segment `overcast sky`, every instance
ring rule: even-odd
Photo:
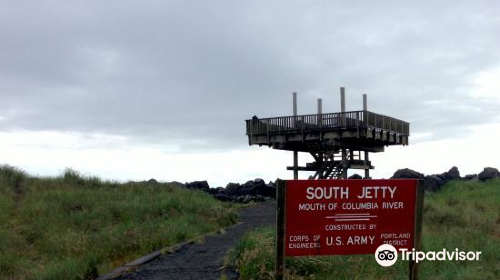
[[[339,86],[347,87],[347,110],[356,110],[362,108],[361,95],[368,92],[369,110],[411,122],[410,146],[387,148],[387,152],[374,156],[375,176],[388,177],[396,168],[411,167],[426,173],[441,173],[456,164],[463,173],[477,173],[485,166],[498,164],[500,153],[497,142],[500,126],[500,1],[420,1],[411,3],[398,1],[249,1],[0,1],[0,162],[18,166],[33,174],[53,175],[70,166],[85,173],[120,180],[152,178],[185,181],[207,179],[213,186],[260,177],[269,180],[292,177],[284,168],[291,163],[291,153],[247,146],[244,120],[254,115],[267,117],[291,114],[291,92],[299,92],[299,114],[315,113],[316,99],[323,98],[323,112],[339,111]],[[301,163],[309,158],[301,155]]]

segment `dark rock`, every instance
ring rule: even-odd
[[[236,202],[244,204],[251,203],[249,202],[255,201],[255,198],[253,196],[249,195],[241,195],[236,198]]]
[[[255,180],[254,178],[254,183],[257,184],[264,184],[265,186],[265,181],[264,180],[260,178],[256,178]]]
[[[448,181],[451,180],[457,180],[461,179],[459,171],[457,167],[455,166],[448,171],[443,173],[439,176],[442,180]]]
[[[196,189],[200,190],[207,191],[210,189],[209,185],[207,181],[193,181],[195,182],[186,183],[186,187],[189,189]]]
[[[266,197],[276,198],[276,187],[273,185],[275,184],[269,185],[270,184],[266,185],[264,191],[262,195]]]
[[[447,181],[448,180],[447,177],[446,172],[442,174],[437,174],[433,176],[435,176],[439,178],[439,179],[443,181]]]
[[[216,188],[209,188],[207,191],[209,194],[214,195],[219,193],[219,190]]]
[[[482,181],[498,178],[500,177],[500,173],[498,170],[498,169],[490,167],[485,167],[483,171],[478,174],[478,179]]]
[[[428,191],[434,192],[438,190],[444,185],[444,181],[439,177],[435,175],[429,175],[431,176],[426,176],[424,182],[424,188],[427,192]]]
[[[349,177],[347,178],[350,179],[363,179],[363,177],[358,174],[354,174]]]
[[[406,168],[405,169],[401,169],[397,170],[391,178],[392,179],[424,179],[425,177],[423,174],[413,170]]]
[[[267,186],[264,180],[259,178],[258,178],[254,180],[254,183],[255,193],[259,195],[264,195]]]
[[[457,167],[455,166],[454,166],[447,172],[449,177],[453,180],[457,180],[461,179],[460,173]]]
[[[239,195],[255,195],[256,193],[256,189],[254,181],[250,181],[252,180],[248,181],[242,185],[241,186],[238,192]]]
[[[221,201],[227,201],[225,202],[233,201],[233,198],[225,194],[219,193],[218,193],[214,195],[214,199],[215,198]]]
[[[185,188],[186,186],[185,184],[175,181],[171,181],[173,182],[169,182],[168,185],[171,186],[181,188]]]
[[[478,176],[477,174],[469,174],[465,176],[464,179],[467,180],[476,180]]]
[[[266,199],[265,197],[260,195],[256,195],[254,198],[254,200],[258,202],[262,202],[266,200]]]
[[[153,178],[150,179],[146,182],[149,184],[158,184],[158,181]]]
[[[240,188],[240,184],[236,183],[229,183],[226,187],[225,191],[227,195],[231,196],[235,196],[238,195],[238,192]]]
[[[227,194],[226,189],[222,187],[218,187],[214,190],[216,190],[216,193],[221,194]]]

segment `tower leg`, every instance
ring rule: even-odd
[[[294,171],[293,177],[294,175],[294,180],[297,180],[298,178],[298,151],[293,151],[293,164],[294,168],[293,173]]]
[[[365,169],[365,174],[364,179],[369,179],[370,177],[369,173],[369,169]],[[365,162],[368,162],[369,160],[369,152],[367,151],[363,152],[365,153]]]
[[[344,147],[342,150],[342,177],[343,179],[347,179],[347,169],[348,171],[347,164],[348,166],[347,159],[347,151]]]
[[[319,154],[318,152],[318,159],[316,161],[318,162],[319,166],[323,166],[323,164],[324,154],[320,152]],[[321,167],[320,170],[318,172],[318,179],[324,179],[323,176],[324,171],[323,171]]]

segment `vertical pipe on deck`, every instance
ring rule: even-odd
[[[341,118],[340,123],[341,121],[341,126],[345,127],[346,125],[346,117],[345,110],[346,112],[345,95],[345,89],[344,87],[340,87],[340,94],[341,112]]]
[[[345,89],[344,87],[340,87],[340,91],[341,105],[341,111],[342,113],[345,112],[346,108],[345,103]]]
[[[367,110],[367,93],[363,94],[363,109],[365,113]],[[369,160],[369,153],[368,151],[364,151],[364,155],[365,165],[367,165]],[[368,168],[364,170],[364,179],[369,179],[370,177],[369,172],[369,168]]]
[[[293,116],[296,116],[297,114],[297,93],[295,92],[293,92]]]
[[[345,113],[346,109],[345,98],[345,89],[344,87],[340,87],[340,93],[341,113],[342,126],[346,126],[346,117]],[[342,148],[342,176],[340,176],[344,179],[347,179],[348,164],[347,159],[347,150],[346,148]]]
[[[321,129],[319,130],[320,136],[320,142],[323,138],[322,131],[322,99],[320,98],[318,99],[317,100],[318,119],[318,127]],[[322,166],[323,158],[323,153],[319,151],[318,156],[316,161],[318,162],[319,166]],[[318,179],[323,179],[323,171],[318,171]]]
[[[318,120],[318,126],[321,127],[322,125],[322,99],[320,98],[318,99],[317,100]]]
[[[293,164],[294,168],[293,173],[294,180],[297,180],[298,178],[298,152],[299,151],[295,150],[293,152]],[[295,92],[293,92],[293,115],[294,117],[297,116],[297,93]],[[295,127],[297,121],[295,117],[293,126]]]
[[[363,94],[363,110],[366,111],[367,111],[367,94],[365,94],[367,93]]]

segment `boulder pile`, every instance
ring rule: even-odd
[[[223,201],[240,203],[259,202],[271,199],[276,197],[276,187],[274,182],[265,183],[264,179],[257,178],[257,179],[248,181],[244,184],[234,183],[230,183],[225,187],[210,188],[207,181],[196,181],[184,184],[185,187],[191,189],[196,189],[207,192],[217,199]]]
[[[477,175],[477,179],[481,181],[484,181],[497,178],[500,178],[500,173],[498,169],[490,167],[485,167],[484,170]]]
[[[500,178],[500,173],[497,168],[487,167],[479,174],[472,174],[461,177],[458,168],[454,166],[449,170],[441,174],[425,175],[416,171],[406,168],[397,170],[391,178],[392,179],[419,179],[424,180],[424,189],[428,191],[438,191],[444,185],[448,182],[452,180],[477,180],[484,181],[497,178]]]
[[[224,187],[210,188],[208,181],[195,181],[187,183],[173,182],[169,182],[176,186],[191,189],[200,190],[208,193],[217,199],[222,201],[240,203],[259,202],[276,198],[276,187],[274,182],[265,183],[263,179],[258,178],[254,180],[250,180],[242,184],[238,183],[229,183]],[[497,168],[487,167],[478,174],[472,174],[461,177],[458,168],[454,166],[449,170],[440,174],[426,175],[408,168],[400,169],[395,172],[391,179],[418,179],[423,180],[425,190],[433,192],[437,191],[448,182],[454,180],[468,180],[483,181],[500,178],[500,173]],[[348,179],[362,179],[361,175],[355,174]],[[153,184],[158,182],[152,179],[146,182]]]

